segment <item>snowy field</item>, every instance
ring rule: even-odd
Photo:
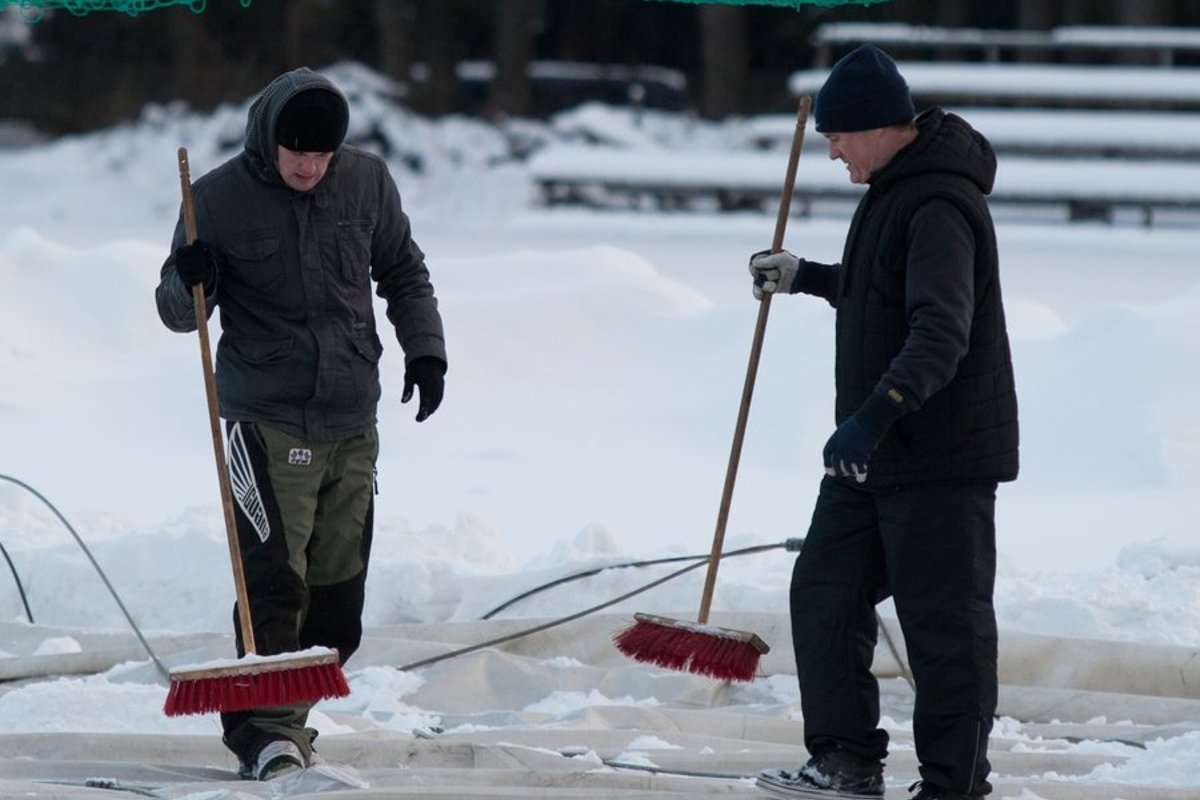
[[[320,707],[321,751],[355,764],[383,796],[420,796],[639,797],[757,793],[743,776],[800,760],[800,721],[785,621],[791,557],[780,549],[722,561],[714,609],[722,618],[765,635],[773,649],[758,680],[736,688],[625,663],[606,638],[636,611],[694,616],[702,570],[549,633],[407,671],[395,667],[600,604],[675,568],[614,569],[529,597],[483,624],[479,618],[520,593],[569,574],[613,564],[709,551],[756,311],[744,263],[771,242],[773,214],[632,213],[540,208],[519,150],[568,137],[577,116],[498,129],[470,119],[422,120],[390,104],[384,84],[348,65],[329,72],[353,96],[352,135],[386,150],[443,305],[450,362],[444,406],[421,426],[400,402],[400,350],[386,334],[377,533],[367,600],[368,644],[348,666],[353,696]],[[1200,291],[1195,228],[1001,221],[1001,265],[1021,403],[1022,475],[999,491],[997,608],[1002,630],[1002,708],[995,738],[997,796],[1025,800],[1200,797],[1200,674],[1190,659],[1200,639],[1200,549],[1195,536],[1200,481]],[[158,321],[152,296],[179,206],[175,148],[186,145],[197,176],[235,152],[247,105],[203,115],[152,107],[134,124],[0,155],[0,475],[23,482],[54,504],[80,535],[162,660],[172,666],[231,651],[227,635],[231,588],[195,338],[168,333]],[[0,796],[110,797],[86,779],[115,775],[166,798],[276,796],[229,781],[214,718],[164,718],[164,685],[93,566],[59,518],[27,488],[0,480],[0,539],[12,566],[0,582],[0,726]],[[822,469],[819,451],[832,429],[832,311],[814,299],[781,297],[773,306],[725,545],[728,551],[803,537]],[[631,148],[694,153],[712,166],[745,142],[745,125],[651,115],[610,132]],[[916,779],[903,668],[880,646],[893,741],[889,798]],[[848,218],[829,215],[790,220],[785,246],[815,260],[837,261]],[[798,180],[821,151],[806,149]],[[148,772],[140,762],[185,766]]]

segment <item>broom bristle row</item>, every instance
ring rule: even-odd
[[[761,652],[753,643],[722,635],[718,632],[702,630],[695,626],[685,629],[641,619],[612,638],[617,649],[632,659],[677,671],[686,671],[722,680],[751,681],[757,673]]]
[[[227,712],[318,701],[323,699],[349,696],[350,690],[339,663],[332,663],[289,670],[274,669],[258,673],[250,672],[240,669],[231,674],[189,679],[172,678],[164,708],[165,715],[172,716],[218,712]]]

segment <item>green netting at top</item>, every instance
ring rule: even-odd
[[[185,6],[196,13],[203,13],[208,0],[0,0],[0,12],[11,6],[21,9],[29,20],[36,20],[47,10],[65,10],[75,15],[82,16],[95,11],[114,11],[133,16],[171,6]],[[890,0],[658,0],[662,2],[683,2],[697,4],[740,5],[766,5],[797,8],[806,5],[825,7],[848,5],[868,5],[886,2]],[[237,0],[244,7],[248,7],[252,0]]]
[[[47,10],[64,10],[79,17],[95,11],[114,11],[133,16],[171,6],[185,6],[195,13],[203,13],[207,4],[206,0],[0,0],[0,11],[13,7],[20,9],[29,20],[36,21]],[[252,0],[237,0],[244,7],[248,7]]]
[[[662,2],[681,2],[697,4],[734,5],[766,5],[797,8],[807,5],[822,7],[831,7],[849,5],[869,5],[887,2],[891,0],[658,0]]]

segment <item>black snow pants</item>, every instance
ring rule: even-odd
[[[987,745],[997,702],[997,633],[993,603],[996,560],[994,515],[996,487],[994,482],[946,482],[870,492],[827,476],[822,483],[808,534],[795,564],[790,593],[790,610],[807,750],[814,755],[836,748],[866,760],[883,761],[889,737],[880,727],[879,685],[871,670],[878,632],[875,606],[890,595],[894,600],[916,689],[913,729],[922,780],[950,791],[975,796],[989,791]]]

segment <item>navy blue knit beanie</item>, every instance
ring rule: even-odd
[[[863,131],[911,121],[917,115],[907,84],[890,56],[873,45],[864,44],[838,60],[817,95],[814,110],[817,131],[834,133]]]

